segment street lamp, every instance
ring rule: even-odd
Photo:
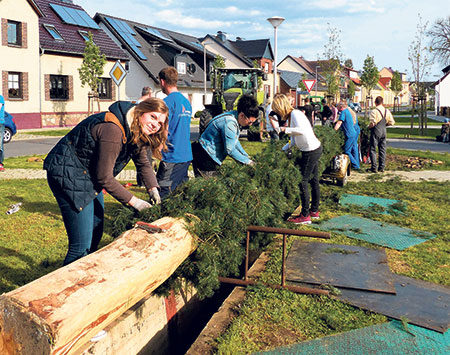
[[[267,21],[269,21],[274,28],[274,56],[273,85],[273,96],[275,95],[276,91],[276,87],[277,67],[277,27],[285,20],[284,18],[275,16],[275,17],[268,18]]]
[[[214,43],[210,41],[203,41],[205,42],[201,42],[201,44],[203,47],[203,53],[204,59],[203,66],[203,70],[204,92],[204,96],[203,103],[206,104],[207,86],[207,70],[206,51],[206,45],[209,45]]]
[[[315,70],[315,96],[317,96],[317,89],[318,73],[318,68],[320,68],[320,65],[316,65]]]

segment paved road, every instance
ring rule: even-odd
[[[5,158],[31,155],[36,154],[36,155],[47,154],[58,141],[62,137],[52,137],[40,138],[38,135],[27,139],[28,135],[19,133],[18,135],[14,136],[12,141],[5,145]],[[388,147],[411,150],[427,151],[445,153],[450,153],[450,144],[427,140],[397,139],[388,139]],[[191,126],[191,141],[198,139],[198,126]]]

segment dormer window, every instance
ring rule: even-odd
[[[79,30],[78,32],[82,38],[86,41],[90,40],[89,39],[89,34],[88,32],[83,30]]]
[[[60,41],[64,41],[63,37],[60,34],[57,30],[53,25],[44,24],[44,26],[46,29],[54,39]]]

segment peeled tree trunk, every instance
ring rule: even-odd
[[[194,238],[187,230],[184,220],[165,217],[152,223],[162,228],[164,232],[150,233],[143,229],[135,228],[124,233],[112,243],[98,251],[57,270],[15,290],[0,296],[0,354],[68,354],[73,353],[138,301],[149,294],[168,278],[196,247]]]

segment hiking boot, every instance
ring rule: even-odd
[[[366,168],[366,172],[373,173],[377,173],[377,170],[376,169],[368,168],[367,170]]]
[[[290,219],[290,223],[291,222],[295,224],[312,224],[311,219],[309,215],[305,217],[306,216],[301,215],[295,218]]]
[[[378,171],[379,172],[383,173],[385,170],[384,168],[379,168]]]
[[[5,169],[3,165],[3,164],[0,163],[0,171],[4,171]]]
[[[313,212],[314,211],[310,211],[310,215],[309,215],[311,219],[318,219],[320,218],[319,213],[319,211]]]

